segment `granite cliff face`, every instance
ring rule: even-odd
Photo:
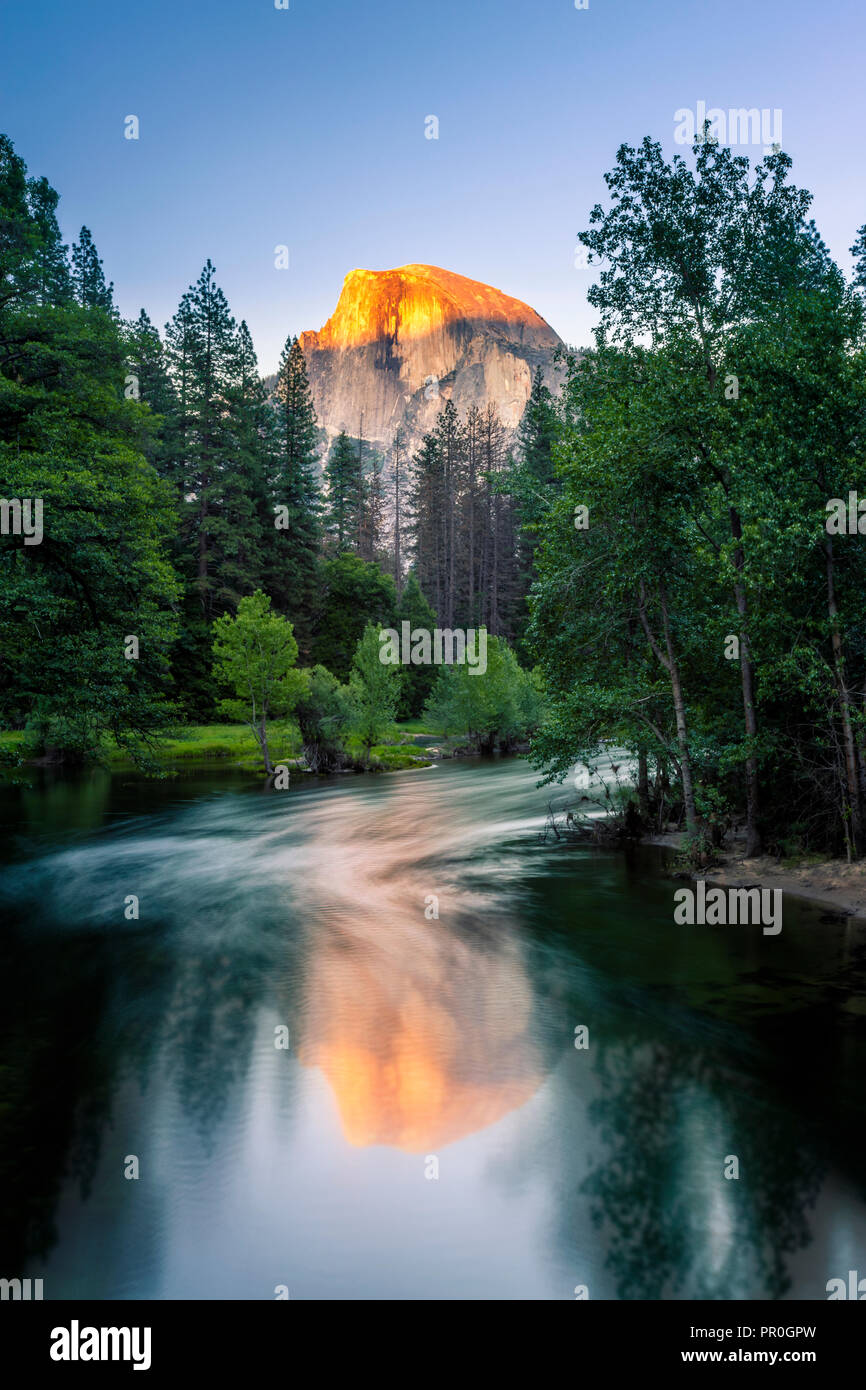
[[[430,265],[409,265],[386,271],[354,270],[346,277],[336,310],[319,332],[304,332],[301,338],[317,413],[330,442],[341,429],[357,437],[362,413],[365,438],[385,449],[401,425],[410,451],[416,449],[447,399],[452,399],[462,417],[473,403],[482,408],[493,401],[507,430],[514,430],[520,421],[536,367],[540,365],[551,388],[555,390],[562,373],[553,369],[552,356],[561,339],[531,307],[487,285]]]

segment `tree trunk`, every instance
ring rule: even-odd
[[[468,494],[469,498],[468,537],[468,600],[469,622],[474,624],[476,620],[475,608],[475,520],[476,498],[475,472],[477,440],[477,433],[474,422],[468,439],[469,461],[469,483]]]
[[[402,586],[401,541],[400,514],[400,470],[401,444],[399,438],[395,443],[395,543],[395,582],[398,598],[401,594]]]
[[[850,834],[846,826],[846,833],[855,857],[859,858],[862,853],[862,828],[860,790],[858,776],[856,748],[851,715],[851,697],[847,684],[841,636],[838,619],[838,609],[835,598],[834,569],[834,559],[832,541],[829,534],[825,540],[828,612],[831,626],[831,640],[836,678],[839,694],[843,734],[843,744],[850,819]]]
[[[643,821],[648,824],[650,817],[649,782],[648,773],[648,759],[646,749],[641,748],[638,753],[638,771],[637,786],[640,814]]]
[[[197,573],[200,602],[203,614],[207,615],[208,552],[206,524],[208,512],[207,499],[208,478],[202,478],[199,506],[199,528]]]
[[[697,832],[697,818],[688,740],[687,724],[684,699],[679,671],[673,650],[665,592],[662,585],[660,591],[664,634],[669,663],[669,668],[677,731],[677,738],[680,751],[681,774],[687,830],[693,834]]]
[[[665,585],[659,580],[658,589],[666,651],[662,651],[650,627],[646,613],[645,592],[641,583],[639,615],[652,650],[669,675],[674,708],[679,751],[680,771],[687,830],[692,834],[697,833],[697,817],[689,749],[685,705],[679,671],[671,636]]]
[[[498,635],[500,625],[499,612],[499,498],[494,493],[492,511],[492,571],[490,591],[490,627],[493,634]]]
[[[666,764],[661,756],[656,756],[656,766],[653,793],[656,802],[657,814],[656,824],[658,834],[663,831],[666,818],[667,804],[667,795],[669,787]]]
[[[860,725],[857,748],[858,760],[858,776],[860,791],[860,798],[861,810],[866,800],[866,683],[865,681],[862,693],[862,702],[861,713],[863,720]]]
[[[455,476],[453,440],[449,440],[447,454],[447,473],[446,486],[447,492],[448,538],[447,542],[448,548],[447,595],[446,601],[447,621],[446,625],[448,629],[453,628],[455,608],[455,496],[456,485]]]
[[[269,776],[273,775],[274,771],[270,758],[268,743],[266,719],[262,716],[257,732],[264,763],[266,775]]]
[[[748,635],[746,630],[747,606],[744,586],[739,578],[734,587],[737,609],[740,620],[740,664],[746,735],[753,743],[757,736],[757,725],[754,690],[754,672]],[[761,839],[758,825],[759,803],[759,785],[757,757],[752,751],[747,757],[745,765],[746,813],[746,857],[753,857],[761,853]],[[741,544],[742,528],[740,517],[735,508],[730,507],[731,533],[737,543],[734,553],[734,561],[738,574],[742,576],[744,565],[744,556]]]

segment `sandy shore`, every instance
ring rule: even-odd
[[[735,848],[717,852],[721,864],[695,872],[692,877],[728,887],[757,886],[781,889],[784,893],[821,903],[832,909],[850,916],[866,919],[866,862],[851,864],[841,860],[779,864],[773,857],[746,858]],[[682,837],[678,832],[653,837],[646,842],[674,849],[679,848]]]

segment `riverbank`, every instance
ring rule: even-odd
[[[167,773],[175,768],[216,763],[253,772],[263,772],[261,752],[252,730],[247,725],[214,724],[179,727],[159,739],[153,750],[154,759]],[[447,740],[429,752],[415,741],[417,735],[433,740],[433,735],[424,730],[420,720],[395,725],[390,738],[370,750],[369,767],[365,767],[365,755],[357,741],[350,739],[346,750],[347,771],[389,771],[428,766],[439,757],[453,755]],[[292,721],[274,721],[269,728],[269,741],[272,763],[285,763],[293,773],[305,773],[306,769],[299,731]],[[55,765],[55,759],[30,757],[25,753],[26,735],[22,732],[0,733],[0,752],[20,756],[20,768]],[[119,771],[132,770],[136,766],[126,751],[108,739],[101,753],[101,761],[111,769]]]
[[[735,844],[732,848],[717,851],[717,863],[710,867],[694,871],[691,878],[726,887],[761,886],[809,900],[845,915],[866,919],[866,862],[852,863],[837,859],[794,859],[781,861],[769,856],[747,858]],[[644,842],[677,851],[685,838],[679,831],[650,837]]]

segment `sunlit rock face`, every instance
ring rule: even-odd
[[[555,390],[562,376],[551,360],[561,339],[531,307],[485,284],[433,266],[409,265],[386,271],[353,270],[346,278],[335,312],[320,331],[301,334],[317,414],[331,441],[341,429],[357,436],[362,415],[365,437],[381,447],[388,447],[398,426],[403,427],[410,450],[416,448],[446,401],[451,398],[462,416],[473,403],[483,409],[492,401],[508,431],[518,427],[537,365],[542,367],[549,385]]]

